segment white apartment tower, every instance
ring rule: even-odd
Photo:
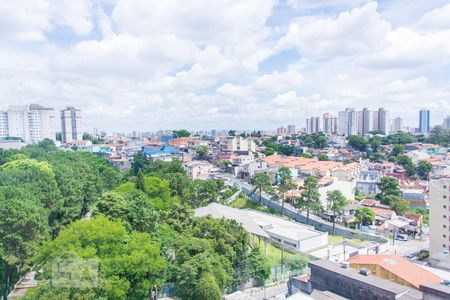
[[[323,116],[323,132],[327,134],[336,134],[338,130],[337,119],[337,117],[335,117],[332,115],[328,113],[325,113]]]
[[[8,126],[8,113],[5,111],[0,111],[0,138],[7,137],[8,137],[8,131],[9,133]]]
[[[55,140],[55,129],[54,125],[55,121],[54,110],[51,108],[47,108],[34,103],[29,105],[13,106],[9,106],[7,111],[3,112],[0,112],[0,137],[14,137],[21,138],[26,143],[36,143],[45,139]]]
[[[61,111],[61,135],[63,143],[69,143],[73,141],[82,140],[82,136],[83,134],[81,128],[81,110],[76,109],[73,107],[68,107]]]
[[[399,132],[403,131],[403,119],[399,117],[396,117],[396,118],[392,120],[392,132]]]
[[[383,108],[379,108],[378,113],[378,126],[377,130],[384,133],[384,134],[388,134],[389,133],[390,125],[389,111],[388,111]]]
[[[358,128],[357,120],[358,122],[358,120],[356,112],[354,108],[346,108],[346,110],[344,111],[339,112],[339,120],[338,133],[346,136],[353,135],[357,134]]]
[[[438,179],[430,180],[429,193],[429,204],[430,202],[429,211],[430,211],[429,222],[430,256],[432,260],[439,261],[444,259],[450,251],[450,178],[442,178]]]
[[[287,128],[287,134],[295,134],[296,132],[296,130],[295,125],[288,125]]]

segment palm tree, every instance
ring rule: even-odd
[[[317,179],[311,176],[305,178],[304,184],[302,188],[303,190],[299,199],[299,208],[306,209],[307,213],[307,223],[309,223],[309,216],[310,210],[317,211],[323,208],[322,207],[320,199],[320,195],[318,191],[318,183]]]
[[[265,173],[258,173],[252,178],[251,182],[254,187],[253,193],[257,191],[259,192],[259,203],[261,204],[262,197],[262,193],[263,191],[267,193],[271,192],[272,189],[270,177]]]
[[[344,212],[344,207],[347,203],[347,199],[343,195],[340,190],[335,190],[327,192],[327,199],[330,209],[333,210],[333,236],[335,233],[335,224],[337,216],[341,216]]]
[[[290,170],[286,167],[281,167],[278,171],[276,175],[276,184],[278,188],[278,196],[282,203],[282,205],[281,214],[284,215],[285,196],[288,191],[293,189],[297,186],[293,183],[292,179],[292,175]]]

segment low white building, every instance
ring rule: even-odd
[[[188,175],[191,180],[201,179],[205,181],[208,177],[213,167],[211,166],[213,165],[208,162],[204,161],[193,161],[189,162],[184,165]]]
[[[207,206],[196,209],[195,216],[199,217],[209,215],[215,218],[221,218],[232,219],[241,224],[247,232],[266,240],[270,238],[275,244],[282,245],[285,249],[292,250],[292,252],[308,252],[327,247],[328,243],[328,233],[315,230],[314,227],[287,220],[283,218],[260,212],[253,210],[242,210],[233,208],[216,203],[212,203]]]
[[[284,246],[300,252],[308,252],[328,246],[328,233],[315,230],[314,227],[291,221],[286,220],[286,219],[268,214],[253,210],[246,210],[247,215],[255,222],[270,236],[272,240],[281,244]]]

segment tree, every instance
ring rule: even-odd
[[[304,158],[313,158],[312,154],[308,153],[309,152],[305,152],[300,155],[300,156]]]
[[[420,161],[417,166],[417,173],[420,177],[422,179],[428,179],[429,174],[432,170],[432,164],[426,161]]]
[[[375,213],[370,208],[366,207],[358,207],[355,211],[355,217],[358,224],[361,224],[366,226],[368,225],[372,225],[375,219]]]
[[[314,148],[321,149],[327,147],[327,143],[328,139],[326,135],[322,132],[318,132],[311,135],[313,142],[313,144]]]
[[[236,136],[236,130],[229,130],[228,132],[228,136]]]
[[[146,170],[148,166],[147,165],[148,163],[146,155],[141,151],[140,151],[133,157],[132,168],[132,174],[136,176],[140,170],[146,171],[144,170]]]
[[[262,199],[262,192],[269,193],[272,191],[272,187],[270,177],[266,174],[268,173],[258,173],[252,178],[251,182],[254,187],[253,193],[254,192],[258,191],[259,195],[259,202],[261,205]]]
[[[408,209],[409,211],[409,203],[405,200],[402,197],[393,195],[389,195],[383,199],[383,203],[387,204],[399,215],[403,215]]]
[[[327,155],[325,154],[321,154],[318,156],[318,160],[321,161],[329,161],[329,159]]]
[[[395,157],[402,155],[405,149],[403,145],[397,144],[392,148],[392,150],[390,154],[392,156],[397,156]]]
[[[377,196],[378,198],[382,200],[389,196],[393,195],[394,196],[400,196],[401,193],[397,179],[393,177],[389,176],[386,176],[382,177],[380,182],[379,185],[380,192]]]
[[[371,138],[369,141],[370,146],[373,153],[375,153],[379,151],[381,146],[382,142],[381,138],[374,136],[376,137]]]
[[[308,260],[304,257],[300,255],[294,255],[286,258],[286,264],[290,272],[301,270],[305,269],[308,265]]]
[[[184,129],[180,130],[174,130],[172,131],[173,135],[177,138],[184,137],[190,137],[191,135],[192,134],[188,131]]]
[[[415,165],[412,161],[411,158],[405,155],[401,155],[397,157],[397,164],[398,164],[404,167],[406,171],[406,175],[410,177],[415,175],[416,169]]]
[[[367,138],[366,140],[363,136],[357,135],[350,135],[348,138],[348,144],[353,148],[360,151],[366,151],[366,150],[368,143]]]
[[[3,264],[2,284],[3,288],[2,296],[6,299],[7,292],[24,268],[25,270],[30,259],[36,252],[38,246],[49,237],[48,217],[48,213],[40,201],[29,191],[23,188],[10,186],[8,187],[0,187],[0,267]]]
[[[306,209],[307,213],[307,223],[309,223],[309,216],[310,210],[317,211],[322,209],[322,205],[320,199],[320,195],[318,191],[318,183],[317,179],[311,176],[305,178],[303,187],[302,188],[303,190],[299,199],[299,208]]]
[[[348,201],[347,200],[340,190],[335,190],[327,192],[327,200],[330,208],[333,212],[333,236],[335,233],[335,226],[336,218],[341,216],[344,212],[344,207],[347,203]]]
[[[206,146],[200,146],[196,148],[196,152],[198,156],[202,159],[205,159],[207,157],[208,151],[208,147]]]
[[[43,279],[50,279],[52,275],[52,267],[55,260],[64,259],[69,262],[74,259],[74,263],[79,264],[77,258],[90,259],[98,262],[101,266],[101,270],[98,274],[98,286],[74,289],[70,291],[70,298],[63,298],[69,288],[54,286],[39,285],[37,289],[50,289],[45,294],[52,295],[55,300],[57,295],[61,295],[59,299],[117,299],[132,298],[143,299],[148,298],[151,287],[156,284],[160,286],[163,282],[163,273],[167,266],[160,254],[158,246],[153,243],[148,233],[128,232],[121,221],[112,221],[103,216],[98,216],[91,219],[74,222],[61,231],[57,238],[44,244],[40,249],[35,261],[37,268],[43,269]],[[33,292],[28,299],[41,299],[40,297],[32,298]]]
[[[278,191],[278,198],[281,200],[282,204],[282,208],[281,213],[283,216],[284,212],[285,196],[288,191],[294,189],[295,185],[292,180],[292,175],[290,170],[286,167],[281,167],[276,174],[276,183]]]
[[[448,129],[444,129],[440,126],[435,126],[431,131],[430,135],[426,138],[426,142],[438,145],[445,147],[448,147],[450,143],[450,130]]]

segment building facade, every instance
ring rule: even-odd
[[[358,130],[357,121],[357,114],[354,108],[346,108],[346,110],[344,111],[339,112],[339,120],[338,133],[346,136],[353,135],[357,134],[357,128]]]
[[[447,255],[450,251],[450,201],[449,203],[450,195],[450,178],[441,178],[439,179],[434,179],[430,181],[429,192],[429,208],[430,214],[429,218],[430,246],[430,256],[432,259],[441,260],[442,257]]]
[[[424,108],[420,110],[419,115],[419,133],[429,133],[430,131],[430,110]]]
[[[65,109],[61,110],[60,114],[61,118],[61,135],[63,143],[70,143],[76,141],[82,140],[82,136],[83,134],[81,128],[81,110],[76,109],[73,107],[68,107]]]
[[[7,111],[0,112],[0,137],[14,137],[22,139],[26,143],[36,143],[45,139],[55,140],[55,136],[56,136],[54,124],[55,120],[53,109],[44,107],[37,104],[29,104],[31,105],[9,106]]]

